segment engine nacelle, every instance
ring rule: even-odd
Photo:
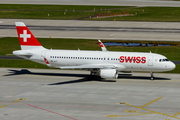
[[[117,79],[118,77],[118,73],[116,69],[101,69],[99,73],[99,74],[101,77],[102,78],[113,78]]]

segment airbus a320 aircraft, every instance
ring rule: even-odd
[[[71,50],[59,50],[47,49],[42,46],[23,22],[15,22],[16,27],[18,36],[20,42],[21,50],[19,50],[13,51],[13,54],[22,58],[46,65],[50,67],[65,69],[82,69],[91,71],[91,75],[98,75],[102,78],[107,78],[109,79],[114,78],[118,78],[118,72],[121,71],[147,71],[151,73],[151,79],[154,79],[153,72],[156,72],[169,71],[175,68],[175,64],[167,59],[165,56],[158,54],[153,53],[135,52],[113,52],[105,50],[103,52],[101,51],[93,51]]]

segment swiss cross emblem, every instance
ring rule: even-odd
[[[27,42],[27,38],[31,38],[31,34],[27,34],[27,30],[23,30],[23,34],[20,34],[20,38],[23,38],[23,42]]]

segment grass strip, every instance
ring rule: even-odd
[[[171,21],[178,22],[180,21],[179,10],[180,12],[180,7],[142,7],[112,6],[101,6],[71,5],[35,5],[15,4],[0,4],[0,18],[15,19],[48,19],[69,20],[80,20],[78,19],[85,20],[106,20],[113,21],[111,20],[122,21],[154,21],[169,22]],[[112,15],[117,13],[120,14],[128,13],[133,15],[131,16],[121,16],[102,18],[97,18],[98,13],[99,14],[108,14]]]
[[[179,61],[180,59],[179,50],[180,52],[180,42],[172,42],[150,41],[140,41],[114,40],[104,40],[103,42],[115,42],[136,43],[134,42],[141,43],[148,43],[167,44],[173,44],[173,46],[161,46],[143,47],[132,47],[114,46],[106,46],[109,51],[118,51],[137,52],[149,52],[161,54],[165,56],[169,59],[173,61]],[[46,48],[51,49],[63,49],[67,50],[68,49],[73,50],[77,50],[78,48],[81,50],[97,50],[101,51],[101,48],[100,48],[97,40],[81,39],[72,39],[54,38],[38,38],[39,42]],[[12,51],[16,50],[20,50],[20,48],[18,40],[16,37],[9,37],[5,38],[0,38],[0,55],[12,54]]]
[[[40,64],[27,60],[16,60],[4,59],[0,59],[0,67],[4,67],[19,68],[38,68],[39,69],[40,68],[45,69],[50,68],[48,66]]]
[[[13,18],[20,19],[51,19],[70,20],[86,18],[88,16],[96,15],[97,14],[101,11],[114,10],[123,8],[127,8],[128,7],[120,6],[93,6],[81,5],[83,6],[77,5],[34,5],[16,4],[0,4],[0,12],[1,18],[10,18],[15,19]]]

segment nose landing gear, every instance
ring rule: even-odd
[[[150,80],[154,80],[154,76],[152,71],[150,72],[151,76]]]

